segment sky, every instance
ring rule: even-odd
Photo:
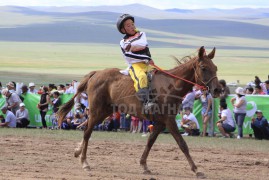
[[[192,9],[215,8],[225,9],[240,8],[269,8],[269,0],[145,0],[141,1],[135,0],[0,0],[0,6],[10,5],[19,6],[89,6],[112,5],[125,5],[129,4],[138,3],[150,6],[155,8],[162,9],[176,8],[183,9]]]

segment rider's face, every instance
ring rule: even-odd
[[[136,28],[134,22],[130,19],[129,19],[125,21],[123,25],[122,32],[123,32],[129,35],[133,35],[136,34]]]

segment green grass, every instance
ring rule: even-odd
[[[100,44],[66,43],[45,43],[23,42],[0,42],[0,60],[1,64],[0,69],[1,82],[4,84],[11,80],[21,82],[28,83],[32,81],[39,85],[51,83],[62,83],[69,82],[73,79],[77,79],[80,80],[84,75],[93,70],[97,70],[114,67],[117,67],[122,69],[126,67],[125,61],[122,57],[118,44]],[[233,49],[229,50],[219,49],[217,49],[214,61],[218,68],[218,75],[219,79],[224,79],[228,82],[235,82],[239,79],[241,84],[245,84],[251,80],[253,80],[255,75],[257,75],[263,80],[267,79],[269,61],[268,52],[264,50],[254,50]],[[176,66],[175,62],[171,59],[170,55],[174,55],[180,58],[181,57],[195,53],[197,49],[177,48],[151,48],[151,52],[154,60],[158,66],[168,69]],[[206,47],[208,54],[211,50],[211,48]]]
[[[210,138],[192,137],[183,137],[186,141],[190,148],[202,148],[219,149],[234,150],[251,151],[268,152],[269,145],[267,141],[264,140],[262,141],[251,139],[244,139],[240,140],[234,139]],[[83,131],[71,131],[58,130],[50,131],[52,130],[29,129],[11,129],[1,128],[0,133],[0,137],[8,136],[23,137],[42,138],[60,140],[66,140],[80,142],[83,136]],[[102,132],[94,131],[91,140],[94,141],[115,141],[127,143],[132,143],[143,142],[146,146],[147,138],[141,136],[141,134],[135,134],[127,132]],[[156,144],[176,144],[171,134],[162,134],[157,138]]]

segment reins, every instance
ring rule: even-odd
[[[165,74],[170,75],[168,76],[172,77],[176,79],[182,80],[186,82],[194,85],[202,89],[202,88],[206,88],[205,87],[193,82],[177,76],[170,73],[162,69],[156,65],[154,64],[149,64],[154,67],[158,70],[164,73]],[[212,77],[209,82],[213,79]]]

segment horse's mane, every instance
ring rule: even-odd
[[[170,71],[174,72],[173,71],[178,69],[180,66],[180,69],[185,68],[187,66],[188,62],[189,62],[193,59],[196,58],[197,54],[196,56],[195,53],[192,53],[192,54],[185,56],[181,58],[177,58],[176,56],[172,55],[171,56],[175,61],[177,65],[178,66],[176,66],[172,69],[170,69]]]
[[[182,65],[183,64],[184,64],[192,59],[192,57],[191,56],[187,56],[183,57],[180,59],[172,55],[171,57],[174,59],[178,66]]]
[[[177,64],[177,66],[179,66],[188,62],[192,59],[193,59],[197,56],[196,53],[198,51],[194,52],[189,55],[187,55],[181,58],[177,58],[176,56],[172,55],[171,56],[175,61]]]

